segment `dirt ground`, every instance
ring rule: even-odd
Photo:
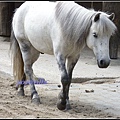
[[[38,91],[38,86],[46,86],[41,84],[37,86],[37,89],[40,96],[41,102],[42,103],[38,106],[32,103],[31,102],[30,97],[30,93],[29,86],[25,86],[25,94],[27,94],[23,97],[19,96],[17,96],[17,92],[15,88],[16,82],[10,79],[11,78],[7,79],[0,78],[0,118],[62,118],[60,119],[64,118],[68,119],[69,118],[115,118],[117,117],[110,113],[105,113],[105,112],[99,109],[96,109],[94,106],[90,105],[84,103],[79,101],[77,94],[71,94],[70,97],[71,100],[70,100],[72,108],[71,110],[66,111],[62,111],[58,110],[56,106],[57,96],[61,88],[58,87],[58,89],[54,90],[50,90],[45,87],[41,87]],[[57,86],[57,84],[55,84],[56,88]]]

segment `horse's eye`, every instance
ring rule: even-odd
[[[93,35],[96,39],[98,37],[96,33],[93,33]]]

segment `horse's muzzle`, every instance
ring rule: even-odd
[[[103,60],[97,60],[98,67],[101,68],[107,68],[110,64],[110,60],[106,60],[102,59]]]

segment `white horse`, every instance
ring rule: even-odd
[[[61,91],[58,98],[57,106],[59,110],[70,109],[69,96],[69,87],[71,83],[72,76],[72,72],[80,56],[81,51],[86,45],[93,50],[96,57],[97,63],[100,68],[106,68],[110,65],[109,48],[109,40],[112,34],[114,34],[117,29],[115,25],[111,20],[114,19],[114,14],[109,15],[109,14],[99,11],[90,10],[83,7],[74,2],[67,2],[63,1],[59,2],[37,1],[29,1],[23,3],[16,11],[13,17],[12,25],[11,40],[11,48],[13,55],[13,68],[15,80],[23,81],[29,78],[30,82],[31,97],[32,101],[39,104],[40,102],[40,98],[36,90],[33,79],[33,71],[32,66],[34,62],[38,59],[40,53],[50,54],[55,56],[61,75],[62,90]],[[20,84],[18,87],[18,92],[20,95],[24,95],[24,84]],[[47,65],[46,68],[47,70]]]

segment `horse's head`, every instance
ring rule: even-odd
[[[101,12],[97,13],[93,18],[92,21],[92,25],[91,25],[89,33],[87,39],[87,43],[88,47],[92,49],[96,57],[98,65],[101,68],[106,68],[108,67],[110,63],[109,50],[109,42],[111,35],[115,32],[116,28],[115,24],[110,20],[113,20],[114,18],[114,14],[108,15],[106,13]]]

